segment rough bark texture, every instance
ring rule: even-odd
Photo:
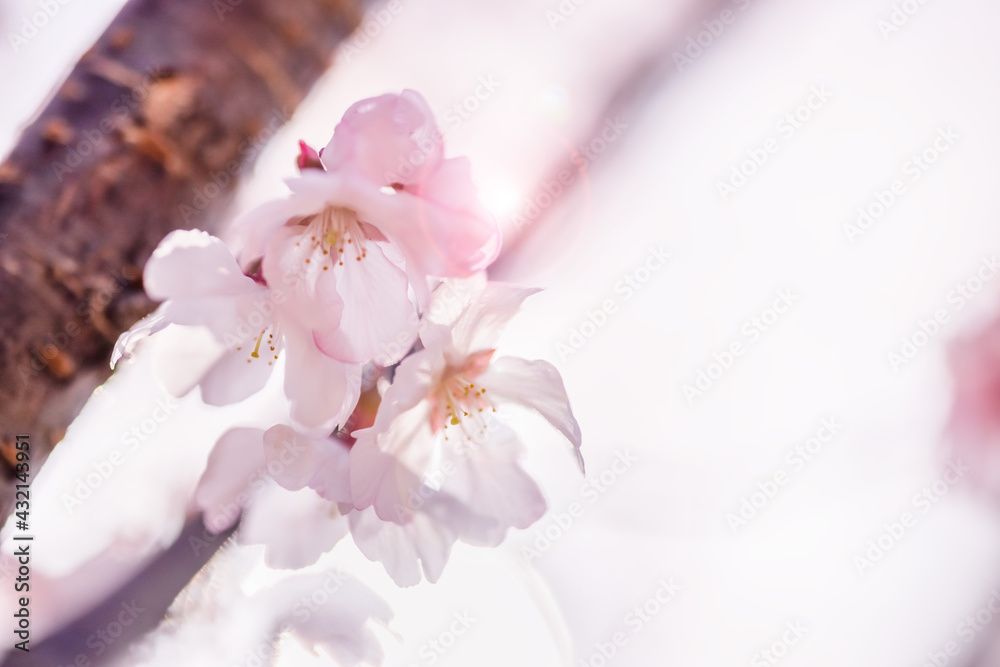
[[[0,168],[0,454],[10,463],[14,434],[30,434],[35,455],[45,455],[59,438],[94,388],[107,377],[110,350],[119,333],[153,308],[141,291],[141,268],[158,241],[173,228],[210,228],[242,171],[252,161],[271,133],[282,124],[330,63],[334,48],[360,21],[362,0],[132,0],[70,74]],[[7,500],[0,491],[0,508],[6,509]]]

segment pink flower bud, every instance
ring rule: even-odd
[[[307,169],[317,169],[324,170],[319,153],[314,149],[301,140],[299,142],[300,152],[296,159],[296,163],[301,172]]]

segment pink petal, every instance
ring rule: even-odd
[[[291,491],[296,491],[307,486],[312,478],[318,456],[318,448],[314,440],[300,435],[293,429],[285,425],[276,425],[266,430],[263,436],[264,455],[268,474],[282,487]]]
[[[159,244],[145,266],[143,277],[144,288],[151,299],[157,300],[235,295],[252,289],[253,281],[244,275],[228,247],[220,240],[203,231],[193,230],[178,230],[170,233]]]
[[[454,210],[426,197],[446,188],[463,188],[475,190],[471,182],[459,182],[452,179],[453,168],[449,168],[439,174],[437,170],[429,175],[427,181],[408,189],[396,191],[349,172],[311,173],[312,178],[290,179],[287,183],[296,193],[311,199],[321,199],[330,205],[344,207],[355,211],[361,221],[375,227],[390,241],[399,247],[409,265],[424,276],[466,277],[488,266],[499,251],[499,228],[495,219],[485,210]]]
[[[416,91],[406,90],[400,95],[389,94],[360,101],[351,106],[335,129],[333,137],[322,153],[322,162],[330,171],[353,172],[372,182],[376,188],[396,183],[407,184],[419,180],[423,172],[440,162],[443,154],[442,137],[434,122],[433,115],[425,99]]]
[[[373,425],[369,428],[356,430],[352,434],[356,441],[351,450],[351,492],[354,505],[360,509],[375,505],[379,516],[390,521],[406,521],[408,511],[421,484],[420,477],[424,473],[438,437],[431,429],[431,404],[427,397],[444,367],[444,360],[425,349],[405,358],[396,369],[393,384],[385,391]]]
[[[418,203],[417,217],[426,242],[423,247],[436,255],[443,268],[428,274],[440,276],[467,276],[490,265],[500,253],[501,238],[497,221],[480,202],[472,177],[471,164],[467,158],[460,157],[443,161],[420,182],[406,187],[403,191],[414,195]],[[456,225],[456,220],[461,220],[461,227],[448,229]],[[416,237],[410,245],[421,240]]]
[[[305,329],[325,331],[339,327],[344,305],[337,288],[335,271],[323,270],[321,262],[313,254],[312,244],[304,226],[282,228],[273,234],[263,259],[263,269],[264,277],[280,304],[283,314],[294,319]]]
[[[342,317],[337,328],[316,331],[315,340],[318,347],[329,356],[348,363],[364,363],[373,359],[382,366],[388,366],[398,361],[411,348],[416,336],[419,321],[415,307],[408,295],[408,281],[404,272],[385,257],[379,243],[367,243],[366,256],[360,261],[354,261],[349,257],[333,271],[343,303]]]
[[[444,358],[430,350],[424,349],[409,355],[401,361],[395,372],[393,382],[383,395],[373,426],[369,429],[358,430],[351,433],[355,437],[361,437],[368,431],[367,437],[379,437],[390,429],[398,416],[405,412],[419,407],[425,417],[429,415],[430,405],[421,405],[429,396],[432,389],[438,382],[445,367]]]
[[[351,449],[350,475],[352,500],[355,507],[361,509],[373,506],[380,519],[406,524],[423,504],[421,477],[429,464],[434,442],[426,411],[421,407],[402,413],[378,440],[368,435],[370,428],[358,432],[357,440]]]
[[[319,429],[332,430],[334,426],[346,422],[357,403],[361,384],[361,370],[359,366],[339,362],[322,353],[315,345],[310,334],[292,325],[286,325],[283,329],[286,341],[285,392],[291,404],[290,413],[294,421],[308,429]]]
[[[274,233],[286,226],[291,221],[298,220],[318,212],[323,206],[322,201],[293,195],[285,198],[266,202],[238,216],[230,227],[234,248],[242,266],[246,266],[263,255]],[[311,170],[304,173],[300,178],[322,177],[322,172]]]

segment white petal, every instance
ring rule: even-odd
[[[574,453],[582,472],[584,465],[579,449],[582,443],[581,430],[574,416],[560,374],[553,365],[543,360],[530,361],[513,357],[503,357],[492,361],[487,371],[479,377],[480,384],[487,388],[487,396],[496,401],[510,402],[522,405],[537,411],[566,437],[574,447]]]
[[[226,351],[201,380],[200,384],[202,400],[207,404],[217,406],[228,405],[242,401],[263,389],[278,362],[273,358],[273,354],[262,354],[257,358],[251,358],[252,349],[245,347],[241,350]]]
[[[296,569],[312,565],[325,553],[331,550],[348,533],[348,523],[345,517],[341,516],[334,504],[319,497],[313,490],[290,491],[275,484],[268,484],[253,500],[240,527],[240,540],[244,543],[265,545],[265,561],[271,568]]]
[[[373,621],[384,626],[392,619],[392,609],[371,591],[352,578],[335,569],[321,573],[294,575],[277,583],[262,601],[265,609],[285,611],[294,636],[311,652],[316,653],[316,647],[320,646],[335,659],[335,664],[347,666],[368,665],[382,665],[383,653],[378,640],[372,632],[369,621]],[[316,595],[318,590],[327,593],[327,602],[310,608],[304,614],[301,601]]]
[[[343,442],[336,438],[326,438],[317,442],[317,450],[316,465],[309,484],[320,496],[332,502],[349,504],[352,502],[350,477],[350,448]]]
[[[314,440],[300,435],[293,429],[285,425],[276,425],[266,430],[263,436],[264,455],[267,472],[280,486],[291,491],[296,491],[308,485],[314,473],[318,454],[318,447]]]
[[[216,532],[221,532],[235,523],[243,509],[236,501],[240,495],[246,493],[251,482],[264,464],[262,442],[263,430],[251,428],[235,428],[222,435],[209,456],[206,468],[199,481],[194,497],[194,505],[203,512],[206,526]]]
[[[456,499],[473,516],[487,519],[490,530],[471,540],[484,546],[494,546],[502,540],[508,528],[527,528],[545,514],[546,503],[537,484],[520,465],[519,461],[523,453],[523,447],[509,428],[502,427],[490,434],[489,439],[458,450],[449,449],[448,466],[442,469],[452,472],[439,475],[442,481],[440,492]],[[481,530],[481,525],[463,519],[458,525],[464,537],[474,535],[473,530]],[[460,521],[464,517],[453,517]]]
[[[455,349],[465,353],[470,353],[495,347],[505,327],[518,312],[523,301],[540,290],[536,288],[527,288],[503,283],[489,282],[481,294],[471,302],[454,325],[452,339]]]
[[[392,436],[400,438],[400,453],[385,452],[376,441],[363,432],[351,448],[350,475],[352,503],[359,509],[373,507],[382,520],[406,523],[411,519],[413,513],[422,503],[420,492],[422,486],[421,475],[430,459],[433,442],[428,433],[422,436],[422,424],[426,424],[426,418],[419,415],[419,411],[404,412],[393,426]]]
[[[375,421],[371,429],[374,435],[385,433],[398,416],[404,412],[412,409],[428,397],[445,367],[445,361],[440,355],[430,350],[420,350],[404,358],[395,371],[393,381],[383,396]],[[356,437],[363,431],[359,430],[351,434]]]
[[[380,520],[372,509],[361,511],[353,511],[348,515],[352,537],[363,554],[371,560],[381,562],[398,586],[410,586],[421,582],[421,572],[430,582],[436,582],[440,577],[457,537],[446,525],[431,518],[428,514],[419,513],[405,526]]]
[[[226,352],[225,348],[209,330],[201,327],[171,325],[158,335],[154,362],[157,376],[171,394],[178,397],[185,395],[193,389]]]
[[[162,330],[172,323],[164,316],[164,308],[162,304],[157,310],[142,319],[120,335],[114,347],[111,358],[110,365],[113,370],[120,359],[130,355],[139,342],[152,335]]]

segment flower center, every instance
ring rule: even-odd
[[[345,260],[360,262],[368,255],[365,247],[367,238],[353,211],[338,207],[327,207],[308,222],[302,237],[296,244],[299,248],[304,243],[311,247],[312,252],[305,257],[305,263],[311,265],[315,263],[325,271],[336,264],[343,267]]]
[[[444,440],[450,440],[452,436],[469,441],[475,440],[479,442],[487,437],[487,432],[491,430],[492,414],[496,412],[496,408],[486,396],[487,390],[471,381],[461,373],[449,376],[441,382],[437,390],[436,401],[437,409],[434,416],[435,423],[444,429]]]
[[[268,365],[272,366],[274,361],[278,359],[278,346],[273,332],[268,334],[270,327],[262,329],[256,339],[253,349],[246,360],[249,365],[255,360],[263,358],[268,360]],[[237,346],[236,351],[242,351],[245,344]],[[260,352],[263,346],[264,351]]]

